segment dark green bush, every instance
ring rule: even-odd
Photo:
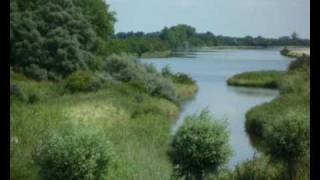
[[[310,124],[308,120],[307,114],[303,114],[291,113],[290,112],[280,118],[276,121],[270,123],[266,126],[265,135],[265,140],[266,148],[265,152],[271,156],[275,160],[277,160],[286,164],[287,171],[287,175],[290,177],[296,176],[297,170],[304,167],[300,165],[308,158],[310,151]]]
[[[78,92],[83,92],[94,91],[98,90],[101,86],[101,82],[90,72],[84,71],[76,71],[66,78],[65,89],[71,92],[71,93]]]
[[[297,58],[296,60],[292,61],[289,65],[289,71],[291,71],[303,68],[310,68],[310,56],[303,54],[305,55],[301,55],[303,56]]]
[[[27,101],[27,97],[21,88],[21,87],[15,84],[11,84],[10,87],[10,103],[12,99],[11,98],[17,99],[23,102]]]
[[[279,164],[277,164],[271,163],[269,159],[263,156],[258,158],[254,157],[252,160],[249,160],[245,161],[240,164],[238,164],[233,172],[233,179],[236,180],[275,180],[284,179],[283,176],[283,167]]]
[[[28,102],[32,104],[39,101],[40,99],[39,95],[32,93],[34,94],[29,95],[28,100]]]
[[[162,97],[174,102],[177,102],[177,97],[176,92],[174,86],[170,80],[162,77],[156,74],[151,74],[147,76],[145,80],[145,87],[148,93],[153,96]]]
[[[177,83],[188,84],[194,84],[195,82],[189,75],[182,73],[178,73],[174,75],[173,74],[173,78],[172,76],[173,81]]]
[[[112,144],[106,139],[105,134],[92,128],[67,128],[63,130],[52,134],[48,140],[42,145],[40,147],[35,156],[35,161],[41,170],[39,172],[42,179],[47,180],[67,179],[82,180],[98,180],[103,179],[103,176],[107,173],[108,167],[112,161],[113,153]]]
[[[168,78],[173,76],[173,71],[172,73],[171,69],[169,65],[167,65],[163,68],[162,68],[161,72],[162,76],[167,77]]]
[[[24,71],[25,75],[33,79],[41,81],[42,80],[47,80],[48,78],[48,74],[46,70],[39,67],[39,66],[32,64],[31,65],[26,67]]]
[[[128,82],[134,80],[142,79],[143,73],[145,73],[145,71],[144,66],[137,61],[137,60],[127,57],[115,55],[113,55],[106,58],[103,68],[104,71],[107,72],[116,79],[124,82]]]
[[[284,48],[279,52],[283,55],[286,56],[289,54],[290,50],[286,49],[288,48],[286,47]]]
[[[175,168],[175,172],[177,176],[182,177],[190,178],[203,179],[207,175],[213,173],[213,174],[218,173],[219,169],[223,164],[227,162],[231,154],[230,147],[228,143],[229,138],[229,134],[226,130],[226,124],[221,121],[214,120],[208,111],[203,111],[198,115],[194,114],[194,115],[186,117],[184,124],[180,128],[174,137],[171,143],[171,148],[169,154],[172,162]]]

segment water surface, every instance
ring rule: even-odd
[[[287,66],[291,59],[280,55],[279,49],[253,49],[255,50],[241,49],[219,50],[215,49],[214,51],[201,51],[186,53],[186,57],[159,58],[153,59],[145,59],[142,61],[154,64],[159,70],[168,64],[174,72],[183,72],[191,75],[197,82],[199,90],[194,99],[186,103],[181,114],[177,121],[172,124],[172,133],[174,133],[183,122],[185,116],[193,113],[198,112],[207,107],[217,119],[226,119],[228,122],[228,128],[230,132],[230,141],[233,151],[233,155],[228,164],[231,169],[238,163],[244,160],[252,158],[255,151],[251,145],[244,129],[245,113],[255,105],[270,101],[278,95],[278,91],[269,89],[257,88],[237,87],[227,86],[226,81],[228,78],[235,74],[247,71],[266,70],[286,70]]]

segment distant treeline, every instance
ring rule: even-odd
[[[223,36],[217,36],[210,32],[204,33],[197,33],[195,28],[187,25],[179,25],[168,28],[166,27],[159,32],[149,33],[138,32],[118,33],[114,34],[115,13],[109,10],[109,5],[103,0],[31,0],[27,1],[21,0],[10,0],[10,65],[17,71],[22,72],[31,76],[46,76],[50,79],[58,79],[66,76],[79,69],[95,71],[99,70],[104,59],[111,54],[127,53],[141,55],[147,52],[166,51],[181,48],[208,46],[284,46],[292,45],[307,46],[311,43],[306,39],[300,39],[296,33],[293,33],[291,37],[283,37],[278,39],[274,39],[259,37],[254,38],[249,36],[243,38],[239,38]]]
[[[310,46],[310,40],[306,39],[302,39],[298,37],[297,33],[293,32],[291,36],[285,36],[278,38],[265,38],[260,36],[256,37],[247,36],[243,37],[232,37],[219,35],[215,35],[211,32],[201,33],[197,33],[195,28],[188,25],[182,24],[168,28],[166,27],[159,32],[146,33],[142,32],[120,32],[114,35],[114,38],[120,41],[126,41],[129,45],[131,41],[144,41],[147,49],[148,49],[148,42],[158,42],[154,47],[149,47],[150,50],[161,50],[165,48],[169,49],[184,48],[196,47],[207,46],[258,46],[262,47],[275,46]]]

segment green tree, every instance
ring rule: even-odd
[[[31,65],[36,65],[41,69],[45,69],[46,71],[65,76],[79,69],[88,69],[89,62],[92,61],[99,48],[99,42],[96,34],[88,22],[77,8],[73,4],[71,0],[53,0],[43,1],[45,0],[39,2],[37,7],[34,11],[18,12],[12,12],[10,22],[10,30],[13,34],[10,38],[11,56],[11,65],[26,68]]]
[[[222,121],[214,120],[208,111],[204,110],[198,115],[196,114],[186,117],[184,124],[180,128],[176,134],[175,134],[171,143],[171,148],[169,154],[172,162],[175,167],[175,172],[177,176],[184,177],[188,179],[202,179],[206,176],[211,173],[218,173],[220,167],[225,163],[226,163],[231,154],[230,147],[228,143],[229,138],[229,134],[226,130],[226,124]]]
[[[75,5],[75,6],[80,7],[82,13],[85,17],[90,23],[98,36],[102,38],[105,41],[110,40],[114,32],[114,23],[116,22],[115,13],[115,12],[109,10],[109,5],[103,0],[72,0]]]

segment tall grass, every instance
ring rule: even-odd
[[[286,73],[283,71],[278,71],[271,70],[267,71],[260,71],[246,72],[238,74],[235,75],[227,80],[227,84],[229,85],[238,86],[259,87],[270,88],[277,88],[279,84],[279,82],[283,77]]]
[[[41,100],[32,104],[28,104],[19,101],[13,100],[10,106],[10,135],[11,139],[10,150],[10,171],[11,179],[39,179],[38,172],[38,168],[34,163],[34,154],[39,147],[48,137],[50,133],[71,125],[76,126],[87,124],[97,128],[101,128],[110,141],[113,143],[116,154],[115,160],[107,176],[108,179],[170,179],[172,168],[166,154],[170,139],[169,132],[171,121],[177,117],[179,113],[179,107],[172,102],[163,98],[151,96],[128,83],[117,83],[94,92],[81,92],[73,94],[63,94],[58,84],[47,82],[38,82],[27,79],[22,76],[15,74],[11,82],[20,85],[27,95],[33,93],[40,94]],[[186,95],[180,94],[181,98]]]

